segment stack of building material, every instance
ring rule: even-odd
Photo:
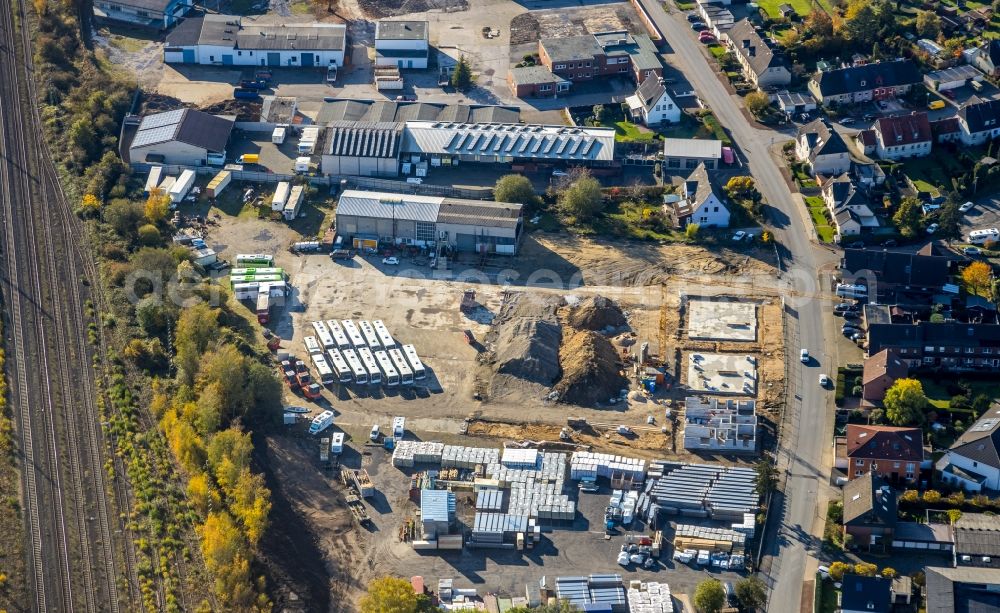
[[[746,536],[739,532],[723,528],[716,528],[684,524],[677,524],[675,532],[674,545],[676,549],[702,549],[715,552],[738,553],[744,553]]]
[[[454,520],[456,508],[456,498],[454,493],[442,490],[427,490],[422,492],[420,503],[422,530],[424,539],[432,540],[437,538],[439,534],[444,535],[448,534],[451,524]]]
[[[741,521],[745,513],[755,513],[758,507],[759,497],[755,489],[756,473],[751,467],[731,467],[721,474],[717,480],[713,482],[706,498],[706,504],[712,518],[727,521]]]
[[[621,474],[640,484],[645,479],[645,460],[609,454],[578,451],[572,455],[570,471],[571,478],[575,480],[593,480],[597,477],[611,478],[612,474]]]
[[[512,469],[538,469],[540,455],[537,449],[504,448],[502,456],[501,463],[505,468]]]
[[[479,465],[485,465],[499,462],[499,450],[495,449],[445,445],[442,451],[441,465],[445,468],[465,468],[472,469]]]
[[[486,511],[499,512],[503,510],[504,491],[500,490],[494,490],[484,489],[477,492],[476,509],[480,511]]]
[[[493,478],[499,480],[505,487],[513,483],[550,483],[558,485],[560,490],[565,481],[566,471],[566,454],[558,453],[539,453],[536,466],[529,468],[509,468],[499,463],[494,463],[487,466],[485,471]]]
[[[530,482],[524,483],[510,483],[510,491],[509,512],[523,514],[543,520],[572,521],[575,516],[575,503],[566,495],[562,493],[562,484]]]
[[[627,596],[630,613],[673,613],[674,609],[668,583],[644,582],[635,580],[630,582]]]
[[[620,575],[594,575],[587,577],[556,577],[556,594],[560,603],[567,602],[571,608],[582,610],[588,610],[588,605],[604,605],[610,607],[612,611],[627,611],[627,603],[624,586]]]
[[[473,528],[469,543],[471,547],[513,548],[517,533],[525,534],[529,533],[529,518],[524,515],[516,515],[496,513],[481,513],[477,512],[474,517]]]
[[[663,512],[696,517],[707,517],[730,522],[742,520],[744,513],[752,513],[758,509],[759,497],[754,488],[756,475],[751,468],[735,467],[730,468],[712,465],[658,462],[658,469],[662,471],[662,477],[657,479],[649,494]]]
[[[756,525],[756,517],[754,513],[744,513],[742,523],[733,523],[731,527],[734,531],[745,534],[748,540],[754,537]]]

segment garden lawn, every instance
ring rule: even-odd
[[[613,123],[610,127],[614,127],[616,133],[615,140],[621,142],[651,142],[655,140],[657,135],[655,132],[642,130],[640,127],[626,120],[621,120]]]
[[[809,209],[810,215],[816,229],[819,237],[822,242],[829,243],[833,241],[835,233],[834,229],[829,223],[826,216],[826,207],[821,198],[813,196],[806,198],[806,203]]]
[[[727,52],[725,48],[721,45],[715,43],[708,45],[708,49],[715,58],[719,58]]]
[[[791,5],[800,16],[804,17],[811,13],[813,9],[813,3],[809,0],[761,0],[757,3],[760,7],[766,10],[768,15],[773,19],[780,18],[779,6],[786,3]],[[824,0],[820,3],[823,8],[829,12],[828,0]]]
[[[905,174],[911,179],[918,190],[925,191],[935,194],[939,194],[938,186],[943,185],[947,186],[951,185],[951,174],[961,174],[963,170],[959,163],[949,156],[934,156],[923,158],[912,158],[903,162]]]
[[[952,396],[948,392],[946,387],[935,382],[929,379],[920,379],[925,395],[933,407],[939,409],[949,409]],[[1000,398],[1000,383],[994,384],[981,381],[974,381],[969,383],[972,391],[969,399],[970,401],[980,394],[984,394],[993,399]]]

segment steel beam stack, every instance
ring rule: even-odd
[[[662,472],[662,477],[658,478],[649,493],[652,498],[664,512],[695,517],[706,517],[731,523],[742,520],[745,513],[754,513],[758,508],[759,498],[754,488],[756,476],[753,469],[741,467],[725,467],[713,465],[656,462],[656,472]]]

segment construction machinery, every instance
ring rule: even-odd
[[[469,313],[477,307],[476,296],[475,290],[467,289],[469,290],[464,290],[460,308],[461,312],[465,313]]]

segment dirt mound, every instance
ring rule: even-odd
[[[627,388],[627,381],[621,374],[622,363],[617,351],[608,339],[593,331],[585,330],[573,333],[561,346],[559,354],[563,375],[554,388],[559,394],[559,402],[588,406],[607,403],[609,399],[618,397],[622,389]]]
[[[201,110],[207,113],[219,115],[235,115],[238,121],[256,121],[260,116],[262,105],[260,102],[255,102],[232,99],[231,99],[205,106]]]
[[[491,383],[490,396],[502,396],[525,388],[525,384],[549,387],[560,377],[559,350],[562,334],[556,313],[562,305],[562,299],[558,297],[523,294],[513,295],[501,308],[487,337],[493,349],[492,369],[494,373]]]
[[[359,6],[368,17],[382,18],[414,13],[426,12],[435,9],[447,12],[455,12],[468,10],[468,0],[359,0]]]
[[[600,331],[609,328],[616,329],[626,325],[627,321],[620,307],[613,301],[605,297],[597,295],[587,298],[570,308],[567,319],[569,324],[574,328],[582,330]]]

